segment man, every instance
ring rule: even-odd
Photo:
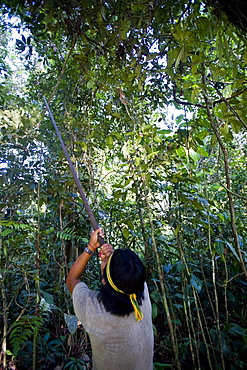
[[[89,289],[86,284],[79,280],[82,275],[91,256],[100,245],[98,241],[98,235],[104,237],[102,228],[92,232],[88,246],[75,262],[68,275],[66,283],[72,295],[75,313],[89,335],[92,349],[93,370],[153,370],[153,346],[154,342],[151,315],[151,305],[148,290],[145,281],[146,276],[144,267],[138,256],[132,251],[128,249],[119,249],[114,251],[110,244],[103,244],[101,251],[101,270],[103,277],[102,281],[103,286],[99,292]]]

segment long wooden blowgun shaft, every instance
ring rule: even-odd
[[[73,164],[70,158],[67,150],[56,123],[53,117],[52,113],[48,104],[44,96],[44,100],[52,122],[64,153],[69,165],[72,174],[76,184],[87,213],[94,230],[98,229],[98,225],[93,214],[86,197],[81,185],[81,184],[77,175]],[[105,243],[104,239],[99,236],[98,235],[100,245],[102,245]]]

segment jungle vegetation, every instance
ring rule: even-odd
[[[70,294],[65,286],[65,277],[72,263],[85,247],[91,226],[44,104],[44,96],[48,101],[97,221],[105,230],[107,240],[116,248],[130,248],[140,255],[146,267],[153,311],[153,324],[155,336],[154,369],[173,369],[230,370],[247,368],[247,211],[247,160],[247,85],[246,66],[247,60],[246,1],[151,0],[147,1],[105,0],[8,0],[0,3],[0,172],[0,295],[1,369],[57,369],[90,369],[91,350],[87,335],[74,315]],[[95,255],[85,273],[85,281],[96,290],[100,283],[99,260]]]

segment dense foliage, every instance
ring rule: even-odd
[[[247,365],[247,287],[246,176],[247,82],[246,75],[247,43],[242,2],[231,1],[231,7],[223,5],[221,1],[111,1],[72,0],[22,1],[10,0],[1,5],[0,42],[0,138],[1,142],[0,169],[0,219],[1,343],[2,347],[0,365],[1,369],[90,369],[90,344],[86,334],[74,315],[70,296],[64,284],[69,267],[84,247],[90,233],[90,224],[44,104],[44,96],[48,101],[96,218],[106,231],[107,239],[116,248],[132,248],[140,255],[146,266],[152,303],[155,340],[154,369],[245,369]],[[98,258],[93,257],[84,277],[90,287],[97,288],[100,283]],[[238,12],[230,13],[235,6]]]

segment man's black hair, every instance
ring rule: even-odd
[[[100,290],[97,301],[102,302],[106,311],[118,316],[122,316],[129,315],[134,310],[128,295],[135,293],[137,298],[138,304],[141,306],[144,295],[144,283],[146,279],[146,274],[144,266],[139,257],[130,249],[118,249],[114,251],[110,264],[110,275],[115,286],[126,294],[118,292],[112,288],[107,279],[106,272],[106,266],[104,269],[103,276],[106,283]]]

